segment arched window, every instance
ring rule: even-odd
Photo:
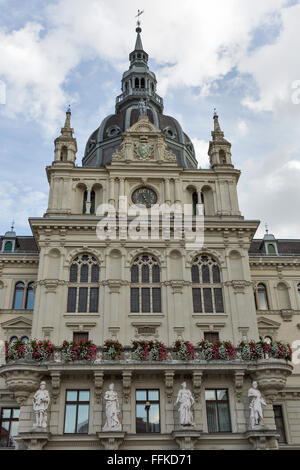
[[[222,288],[220,270],[218,263],[213,257],[206,255],[199,255],[193,260],[193,264],[191,270],[191,274],[193,286],[192,290],[194,313],[224,313],[223,295]]]
[[[197,192],[193,192],[192,196],[193,208],[193,214],[194,216],[197,215],[197,208],[198,200],[198,196]]]
[[[10,343],[11,344],[12,344],[18,341],[18,338],[16,336],[12,336],[14,337],[11,337],[9,341]]]
[[[26,301],[25,308],[28,309],[33,309],[34,307],[34,294],[33,283],[29,283],[27,287],[26,296]]]
[[[135,88],[139,88],[139,79],[137,78],[135,78]]]
[[[88,254],[78,255],[74,260],[70,268],[69,284],[68,293],[67,312],[92,313],[98,312],[99,296],[99,265],[96,258]]]
[[[4,252],[11,252],[13,247],[13,245],[12,241],[6,241],[4,247]]]
[[[274,245],[272,244],[268,244],[267,248],[268,254],[276,254],[276,250]]]
[[[258,283],[257,289],[255,293],[256,309],[259,310],[269,310],[269,306],[268,301],[266,286],[262,283],[260,283],[259,285]]]
[[[23,282],[19,282],[15,285],[14,300],[13,305],[13,309],[17,310],[18,309],[23,309],[24,307],[23,301],[24,299],[24,293],[25,287]]]
[[[67,147],[65,146],[63,146],[61,150],[61,161],[67,161]]]
[[[91,192],[91,201],[90,214],[95,214],[95,192],[93,189]]]
[[[145,88],[145,80],[143,77],[141,80],[141,88]]]
[[[225,165],[226,163],[226,155],[224,150],[222,148],[219,152],[219,157],[220,163],[221,165]]]
[[[82,213],[85,214],[86,214],[86,210],[87,196],[87,192],[85,189],[83,196],[83,209]]]
[[[21,336],[21,341],[22,341],[26,344],[29,342],[29,338],[27,336],[23,336],[22,338]]]
[[[297,286],[298,300],[300,306],[300,282]]]
[[[161,298],[160,275],[160,269],[157,259],[150,255],[143,254],[136,258],[131,268],[131,313],[161,313]]]

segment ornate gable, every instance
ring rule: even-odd
[[[1,322],[1,327],[3,330],[5,334],[5,340],[9,340],[12,335],[17,336],[19,337],[24,335],[29,336],[31,335],[32,321],[22,316],[19,316],[19,317],[8,320],[2,323]]]

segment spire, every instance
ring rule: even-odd
[[[143,47],[141,38],[140,34],[142,30],[140,30],[142,29],[138,27],[136,28],[137,36],[135,47],[135,51],[143,51]]]
[[[69,104],[66,112],[66,116],[64,126],[61,130],[61,135],[54,140],[55,146],[55,162],[63,162],[64,164],[67,162],[74,164],[76,157],[77,148],[77,144],[76,140],[73,136],[74,130],[71,126],[71,109]]]
[[[228,165],[232,166],[231,157],[231,144],[224,137],[224,133],[221,128],[219,122],[219,117],[216,108],[214,108],[214,113],[213,117],[214,123],[214,130],[211,132],[212,140],[209,145],[209,149],[208,153],[210,157],[210,164],[212,168],[219,166],[228,166]]]

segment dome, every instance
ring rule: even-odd
[[[142,98],[147,104],[147,113],[150,121],[158,128],[165,133],[168,150],[172,151],[176,156],[178,164],[184,168],[197,168],[197,162],[195,155],[194,147],[190,139],[183,131],[181,126],[175,118],[163,114],[163,100],[156,92],[157,83],[155,74],[149,70],[148,63],[148,55],[143,49],[142,43],[140,35],[141,29],[137,28],[137,37],[135,50],[129,54],[130,64],[129,70],[124,73],[122,79],[122,94],[116,98],[116,106],[115,113],[104,118],[99,127],[91,134],[86,145],[84,157],[82,162],[84,167],[92,167],[96,168],[103,167],[110,164],[114,152],[119,149],[122,141],[122,134],[131,126],[138,121],[139,115],[139,102]]]

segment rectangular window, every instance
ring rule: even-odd
[[[90,390],[67,390],[66,393],[65,416],[64,434],[88,434],[89,420],[89,412]]]
[[[217,332],[204,332],[204,340],[214,343],[219,341],[219,333]]]
[[[75,312],[76,310],[76,298],[77,288],[75,287],[69,287],[68,290],[68,297],[67,308],[67,312]]]
[[[212,290],[209,288],[205,288],[203,289],[204,305],[205,313],[213,313],[212,293]]]
[[[153,313],[160,313],[161,311],[161,289],[159,288],[152,288],[153,309]]]
[[[131,288],[131,312],[134,313],[138,313],[139,311],[139,288]]]
[[[73,335],[73,341],[77,343],[78,343],[83,340],[88,340],[89,335],[88,332],[74,332]]]
[[[142,312],[145,313],[149,313],[150,311],[150,288],[142,288]]]
[[[86,287],[80,287],[79,290],[79,295],[78,308],[78,312],[87,312],[87,304],[88,288]]]
[[[231,432],[231,424],[230,415],[228,394],[228,390],[205,390],[206,409],[207,415],[208,432],[211,433],[227,432]]]
[[[193,301],[194,313],[202,313],[202,308],[201,293],[201,289],[199,288],[193,288],[192,291],[193,297]]]
[[[2,408],[1,413],[0,430],[0,447],[15,447],[15,443],[14,436],[17,434],[18,430],[19,415],[20,411],[19,408]]]
[[[215,308],[216,313],[224,313],[223,297],[222,292],[222,288],[214,288],[214,292]]]
[[[278,405],[274,405],[273,408],[276,427],[276,429],[280,436],[278,440],[278,442],[282,444],[287,443],[285,429],[283,415],[282,410],[282,406]]]
[[[90,302],[89,311],[90,313],[94,313],[98,312],[99,293],[99,289],[98,287],[96,288],[90,288]]]
[[[159,390],[136,390],[136,433],[160,433],[160,409]]]

